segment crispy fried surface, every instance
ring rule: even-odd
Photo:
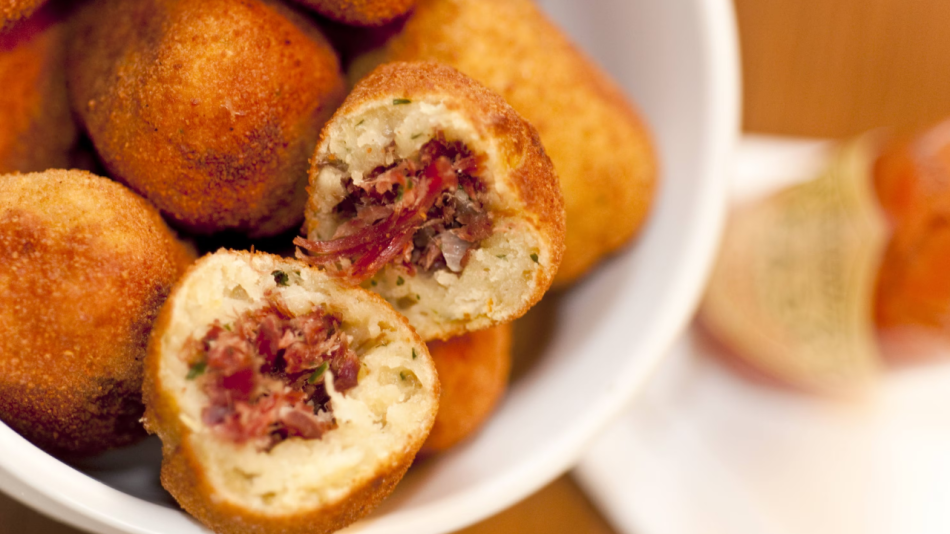
[[[441,396],[439,409],[434,426],[422,448],[423,453],[435,453],[446,450],[474,433],[482,426],[506,391],[511,362],[512,326],[508,323],[443,341],[432,341],[427,344],[437,369],[441,386]]]
[[[193,431],[183,420],[181,388],[163,379],[163,360],[179,357],[165,345],[166,333],[175,326],[174,310],[185,292],[183,286],[188,278],[196,275],[211,256],[200,260],[184,275],[161,311],[152,334],[145,363],[146,376],[143,388],[147,410],[145,421],[148,430],[159,435],[163,442],[162,483],[186,511],[217,532],[229,534],[266,534],[276,532],[291,534],[329,534],[365,516],[390,494],[408,469],[425,438],[425,433],[412,436],[404,443],[402,449],[393,451],[383,462],[378,458],[363,458],[364,462],[379,464],[372,479],[358,482],[335,502],[316,507],[302,506],[292,513],[271,511],[242,505],[224,497],[225,492],[214,484],[211,473],[216,467],[208,457],[206,443],[203,456]],[[418,361],[432,364],[425,346],[403,317],[398,315],[377,295],[331,281],[328,301],[334,303],[339,292],[345,291],[355,295],[361,306],[374,306],[378,319],[387,318],[418,347]],[[303,263],[294,265],[294,261],[272,257],[262,261],[270,266],[266,269],[308,269]],[[254,261],[255,254],[244,251],[218,251],[245,261]],[[436,409],[434,403],[430,411],[419,416],[431,425]],[[283,465],[274,461],[274,469],[293,469],[293,465]],[[436,400],[440,394],[437,381],[432,394]],[[320,462],[333,462],[335,458],[321,457]],[[346,462],[347,451],[342,449],[341,454]],[[256,258],[265,258],[265,254],[257,253]]]
[[[0,34],[0,136],[0,173],[41,171],[50,168],[66,168],[69,150],[75,141],[76,129],[70,114],[66,91],[66,83],[64,70],[65,32],[63,25],[49,7],[27,19],[20,21],[5,33]]]
[[[529,0],[420,0],[402,31],[383,49],[355,61],[350,75],[357,79],[379,62],[394,60],[431,60],[449,64],[501,94],[521,114],[536,127],[559,176],[567,210],[567,249],[554,285],[565,287],[591,269],[601,258],[627,243],[642,225],[650,207],[656,185],[656,160],[645,127],[618,87],[564,36]]]
[[[191,253],[179,242],[151,205],[119,184],[81,171],[50,170],[43,173],[0,175],[0,333],[0,419],[44,449],[57,454],[83,455],[130,443],[144,434],[138,421],[142,413],[141,395],[142,365],[149,330],[173,283],[192,258]]]
[[[273,235],[300,223],[305,195],[307,159],[325,119],[342,98],[343,86],[337,58],[315,24],[279,3],[262,0],[145,0],[141,1],[101,0],[88,5],[79,15],[70,49],[68,74],[71,101],[109,171],[153,202],[177,224],[199,233],[233,230],[256,236]]]
[[[46,0],[0,0],[0,32],[4,32],[11,29],[20,21],[30,16],[38,9],[46,3]]]
[[[499,197],[498,206],[488,208],[498,220],[504,218],[531,229],[520,232],[537,240],[540,251],[529,269],[517,270],[504,260],[485,266],[493,272],[466,280],[463,275],[449,290],[441,289],[438,298],[427,298],[424,304],[411,309],[398,306],[399,300],[388,283],[381,282],[374,290],[383,295],[408,317],[423,339],[446,339],[520,317],[543,296],[553,281],[564,252],[565,224],[564,202],[555,172],[535,129],[497,94],[451,67],[432,62],[394,62],[380,66],[357,85],[324,128],[314,156],[310,179],[312,196],[308,203],[306,228],[309,236],[316,239],[324,197],[317,191],[321,168],[329,165],[331,139],[355,116],[369,108],[394,106],[393,101],[440,103],[450,112],[459,114],[491,154],[485,165],[491,172],[493,185],[488,185]],[[434,287],[439,284],[431,278],[412,275],[405,289],[412,288],[417,281]],[[460,301],[477,302],[478,306],[465,313],[455,313]],[[456,291],[457,298],[448,298],[448,291]],[[366,150],[380,150],[386,147],[368,146]],[[432,312],[421,310],[432,305]],[[519,230],[510,230],[516,237]]]
[[[378,26],[386,23],[410,11],[415,4],[415,0],[295,0],[298,2],[335,21],[358,26]]]

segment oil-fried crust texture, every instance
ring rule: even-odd
[[[269,0],[144,0],[140,1],[102,0],[91,3],[78,16],[67,62],[71,104],[87,130],[105,164],[113,174],[152,201],[177,224],[199,233],[233,230],[256,236],[272,235],[300,224],[305,200],[307,160],[322,124],[344,95],[338,57],[312,21],[285,6]]]
[[[181,278],[158,316],[148,346],[143,394],[146,410],[143,421],[149,433],[157,434],[163,442],[162,484],[187,512],[216,532],[226,534],[267,534],[275,532],[290,534],[327,534],[340,529],[369,514],[384,498],[390,494],[409,468],[428,433],[415,436],[412,441],[405,444],[402,454],[394,456],[394,461],[380,466],[374,477],[357,487],[353,487],[346,498],[334,504],[281,515],[263,514],[217,497],[219,493],[212,483],[189,438],[193,432],[181,420],[182,411],[175,394],[161,379],[161,365],[164,351],[168,349],[162,345],[163,333],[171,327],[175,305],[182,285],[207,257],[194,264]],[[357,288],[346,289],[361,292],[363,301],[376,305],[411,336],[413,342],[425,350],[421,339],[413,332],[404,318],[393,312],[387,303],[377,295]],[[256,253],[230,250],[226,253],[250,260]],[[436,381],[434,394],[437,399],[441,389]],[[428,358],[428,351],[417,356]]]
[[[0,176],[0,332],[0,416],[9,425],[42,448],[59,455],[76,456],[92,454],[133,442],[144,435],[138,422],[142,412],[141,396],[142,362],[151,325],[174,282],[193,257],[189,249],[180,243],[151,205],[118,183],[83,172],[53,170],[42,173]]]
[[[559,176],[567,210],[566,252],[554,286],[565,287],[591,269],[601,258],[628,242],[644,223],[656,189],[657,162],[645,126],[617,86],[563,35],[530,0],[420,0],[401,32],[383,48],[357,60],[351,70],[351,79],[359,78],[380,62],[398,60],[428,60],[449,64],[501,94],[509,104],[536,127]]]
[[[437,453],[448,449],[478,431],[487,420],[506,391],[511,362],[512,326],[508,323],[443,341],[428,342],[428,347],[439,374],[441,393],[439,411],[432,429],[420,452],[425,454]]]
[[[41,7],[45,4],[47,0],[0,0],[0,33],[10,30],[16,26],[20,21],[29,17]]]
[[[510,192],[504,201],[507,207],[495,215],[504,215],[529,223],[543,244],[542,248],[550,254],[539,267],[533,288],[514,309],[506,310],[503,318],[475,318],[480,322],[446,321],[431,327],[412,322],[424,339],[446,339],[521,316],[542,297],[553,281],[564,252],[565,226],[564,201],[553,166],[535,129],[497,94],[451,67],[433,62],[394,62],[380,66],[357,84],[323,130],[312,163],[310,179],[311,198],[307,208],[307,230],[312,237],[317,226],[320,199],[316,189],[319,173],[326,159],[331,136],[336,124],[374,103],[389,105],[396,100],[441,102],[448,110],[460,114],[478,135],[493,144],[496,188]]]
[[[380,26],[410,11],[415,4],[416,0],[295,0],[298,2],[314,10],[320,14],[335,21],[356,26]]]
[[[76,129],[70,113],[66,91],[65,66],[65,28],[50,8],[45,8],[29,18],[21,21],[0,35],[0,98],[0,173],[41,171],[50,168],[66,168],[68,161],[69,151],[75,141]]]

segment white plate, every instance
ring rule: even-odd
[[[583,459],[574,473],[619,530],[633,534],[702,534],[711,533],[800,534],[933,534],[950,532],[950,363],[943,361],[888,372],[872,398],[860,403],[834,403],[754,384],[738,376],[714,357],[720,349],[695,328],[685,334],[635,407],[614,424]],[[734,198],[755,196],[813,173],[823,162],[827,143],[816,141],[786,141],[758,137],[744,141],[733,187]]]
[[[538,360],[516,381],[500,409],[477,438],[414,471],[376,514],[349,529],[356,533],[421,534],[453,531],[490,515],[523,498],[570,468],[596,433],[620,413],[683,328],[696,305],[720,232],[724,193],[722,182],[738,131],[739,98],[737,49],[732,9],[729,0],[601,0],[591,1],[549,0],[542,4],[627,88],[645,114],[659,144],[663,181],[653,217],[637,245],[601,267],[595,275],[559,298],[556,308],[549,308],[550,336],[536,343],[544,348]],[[45,455],[0,424],[0,488],[25,503],[70,524],[98,533],[197,533],[205,531],[176,507],[157,485],[158,446],[153,442],[85,464],[80,472]]]

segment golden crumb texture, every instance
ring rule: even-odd
[[[349,25],[373,27],[382,25],[410,11],[415,4],[415,0],[295,0],[329,19]]]
[[[40,447],[55,454],[69,456],[87,455],[130,443],[145,435],[140,426],[142,367],[149,330],[174,283],[193,258],[193,252],[175,237],[153,206],[121,185],[83,171],[52,170],[41,173],[0,175],[0,329],[4,334],[0,340],[0,419]]]
[[[188,513],[219,534],[320,534],[334,532],[369,514],[393,490],[410,466],[436,418],[440,389],[435,367],[425,345],[408,323],[377,295],[359,288],[349,287],[296,260],[254,252],[221,250],[199,259],[181,279],[159,315],[149,343],[144,388],[146,428],[160,437],[163,443],[162,484]],[[317,439],[290,438],[266,451],[225,441],[200,421],[200,410],[205,398],[195,380],[183,377],[188,368],[181,363],[181,338],[209,327],[195,318],[216,316],[233,301],[219,291],[244,283],[241,299],[251,299],[242,309],[254,309],[269,294],[304,307],[319,305],[341,317],[343,329],[353,335],[366,376],[343,396],[333,396],[333,414],[339,425]],[[393,385],[380,386],[379,376],[410,368],[417,379],[415,396],[395,397],[397,402],[414,405],[399,418],[393,408],[382,407],[389,420],[371,422],[353,420],[345,413],[353,406],[378,398],[369,388],[392,389]],[[272,273],[276,270],[291,274],[286,287],[275,287]],[[264,478],[281,489],[258,490],[255,484]],[[236,479],[228,475],[232,470],[241,474]],[[260,280],[259,287],[252,287],[250,280]],[[384,325],[383,330],[373,330],[374,325]]]
[[[508,323],[442,341],[432,341],[427,344],[437,369],[441,386],[440,406],[435,423],[420,453],[430,454],[444,451],[475,434],[487,421],[506,391],[512,358],[512,325]]]
[[[31,16],[19,21],[10,28],[0,33],[0,136],[0,173],[41,171],[50,168],[66,168],[70,152],[76,138],[76,128],[70,113],[66,89],[65,62],[66,26],[49,5]]]
[[[71,104],[107,168],[116,177],[150,200],[177,225],[202,235],[227,230],[258,236],[274,235],[299,224],[304,214],[307,160],[323,123],[342,98],[344,89],[338,57],[313,21],[279,2],[267,0],[99,0],[88,3],[76,17],[67,65]]]
[[[583,53],[529,0],[420,0],[402,30],[383,47],[356,60],[350,71],[351,80],[359,79],[377,64],[388,61],[436,61],[450,65],[502,95],[510,105],[536,127],[558,174],[566,203],[567,221],[566,252],[554,286],[565,287],[591,270],[602,258],[627,244],[644,224],[657,188],[657,162],[648,130],[619,87]]]

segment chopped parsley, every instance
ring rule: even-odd
[[[371,286],[376,287],[378,284],[379,283],[375,280],[371,280]]]
[[[536,253],[532,253],[530,256],[530,257],[535,263],[539,263],[539,258],[537,254]]]
[[[289,277],[284,271],[276,270],[271,273],[274,278],[277,285],[282,286],[288,286]]]
[[[414,140],[422,136],[424,134],[420,133],[418,133],[411,136],[411,140]]]
[[[496,255],[497,258],[501,259],[506,260],[507,258],[506,254],[502,254],[500,255]]]
[[[413,360],[417,359],[417,354],[414,348],[412,350],[412,358]]]
[[[400,276],[397,278],[396,285],[398,286],[402,286],[405,282],[404,278]]]
[[[402,381],[404,381],[406,380],[408,375],[407,375],[405,371],[400,371],[399,376]]]
[[[359,121],[356,125],[356,126],[360,126],[360,125],[364,124],[365,120],[364,118],[363,120]]]
[[[186,377],[187,380],[193,380],[204,373],[207,367],[207,361],[202,361],[192,364]]]
[[[228,331],[232,331],[232,327],[230,323],[228,323],[223,325],[223,328]]]
[[[399,98],[395,98],[397,99],[393,99],[393,105],[402,105],[411,103],[411,99]]]
[[[307,380],[309,384],[313,384],[317,382],[328,368],[329,364],[328,362],[324,361],[311,375]]]

